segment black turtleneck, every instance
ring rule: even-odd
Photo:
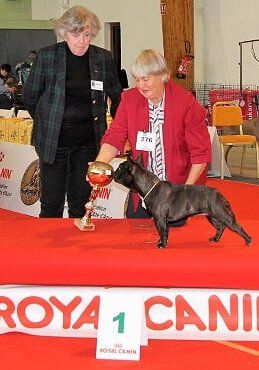
[[[82,56],[77,56],[73,54],[67,45],[66,50],[66,80],[65,103],[65,107],[59,140],[59,147],[80,145],[90,142],[95,143],[95,137],[92,117],[91,100],[91,80],[89,62],[89,50]]]

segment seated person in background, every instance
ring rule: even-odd
[[[176,184],[204,184],[206,179],[206,168],[211,159],[211,147],[209,134],[205,123],[206,111],[197,101],[192,94],[170,80],[170,73],[165,59],[161,54],[153,50],[143,50],[136,58],[132,67],[132,74],[136,82],[136,87],[123,92],[121,101],[112,124],[107,130],[102,140],[102,145],[96,160],[108,163],[115,157],[124,154],[125,142],[129,141],[133,158],[134,160],[142,153],[144,167],[154,173],[162,180],[167,180]],[[141,205],[138,195],[130,193],[128,207],[126,214],[127,218],[145,218],[150,217]],[[142,142],[147,132],[153,142],[143,147]],[[186,220],[178,220],[169,226],[182,226]]]
[[[10,84],[11,81],[9,76],[11,71],[11,66],[6,63],[1,65],[0,70],[0,108],[3,109],[11,109],[13,105],[12,102],[11,95],[15,90],[15,86],[11,85]]]

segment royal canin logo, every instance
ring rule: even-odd
[[[106,199],[107,201],[110,197],[111,193],[111,189],[103,188],[102,187],[98,189],[97,192],[97,197],[101,199]]]
[[[6,168],[1,168],[0,166],[0,178],[7,179],[11,179],[11,178],[13,171],[13,170]]]
[[[0,152],[0,162],[2,162],[5,156],[3,152],[1,150]]]
[[[7,168],[1,167],[0,168],[0,178],[6,179],[10,179],[12,175],[13,171],[13,170]],[[0,153],[0,162],[3,162],[5,155],[1,150]]]

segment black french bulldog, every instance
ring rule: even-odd
[[[128,156],[126,161],[122,162],[114,173],[114,180],[119,183],[130,189],[137,192],[142,198],[148,211],[154,219],[159,235],[158,248],[165,248],[167,244],[169,228],[168,222],[178,220],[198,214],[205,214],[209,222],[216,228],[216,235],[208,239],[211,242],[219,242],[223,232],[226,227],[239,234],[244,239],[247,246],[251,244],[251,238],[237,222],[229,203],[218,190],[204,185],[175,185],[167,181],[160,181],[158,177],[143,167],[140,156],[135,162]]]

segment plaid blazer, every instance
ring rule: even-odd
[[[53,163],[55,158],[61,125],[63,117],[65,102],[66,66],[66,49],[65,42],[62,42],[40,49],[33,65],[27,81],[23,89],[23,101],[34,121],[33,135],[32,142],[40,159],[48,163]],[[117,71],[110,52],[106,50],[90,44],[89,49],[89,59],[91,80],[103,81],[103,91],[95,90],[91,89],[92,101],[92,110],[97,149],[99,149],[101,138],[107,128],[106,119],[106,101],[108,96],[111,100],[111,115],[114,116],[120,100],[121,88],[118,77]]]

